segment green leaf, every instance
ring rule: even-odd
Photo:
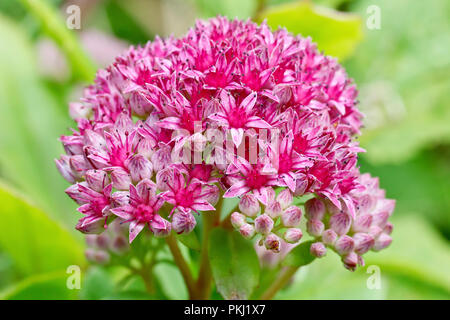
[[[79,291],[78,289],[69,289],[67,286],[67,279],[69,275],[64,271],[58,271],[56,272],[36,275],[27,278],[6,291],[0,294],[0,300],[6,299],[11,300],[61,300],[76,299]]]
[[[188,298],[188,294],[186,286],[184,285],[184,281],[182,276],[178,268],[172,265],[166,264],[159,264],[154,267],[155,278],[158,282],[164,295],[169,299],[184,300]]]
[[[50,220],[48,216],[13,193],[0,183],[0,202],[2,205],[0,212],[0,249],[7,253],[14,263],[15,269],[22,276],[59,270],[64,270],[71,265],[76,265],[83,266],[85,262],[82,247],[69,233],[54,221]]]
[[[310,254],[310,249],[311,245],[314,241],[310,240],[312,241],[307,241],[302,243],[294,248],[286,257],[283,262],[283,265],[288,266],[299,267],[307,265],[311,263],[315,258],[315,257]]]
[[[189,248],[195,250],[199,251],[201,248],[199,240],[196,233],[195,232],[191,232],[188,234],[176,234],[176,238],[182,243]]]
[[[114,284],[112,279],[110,275],[103,269],[99,267],[91,267],[88,271],[85,279],[82,285],[82,289],[80,293],[80,298],[88,300],[98,300],[106,298],[114,293]]]
[[[236,17],[242,19],[246,19],[250,17],[253,13],[256,7],[256,1],[250,0],[252,1],[230,0],[222,1],[200,0],[195,0],[196,5],[202,16],[207,17],[211,17],[215,16],[220,15],[226,16],[231,19]]]
[[[312,40],[318,44],[319,50],[322,50],[328,55],[334,56],[342,60],[350,56],[354,51],[357,45],[363,39],[362,24],[362,20],[358,15],[340,12],[320,6],[314,6],[307,2],[296,2],[270,7],[261,14],[262,19],[267,19],[268,25],[275,29],[279,27],[286,27],[288,31],[305,36],[311,36]]]
[[[57,171],[53,160],[63,152],[61,144],[56,138],[67,131],[70,124],[66,111],[63,112],[54,99],[40,82],[32,54],[34,51],[24,33],[17,25],[0,15],[0,38],[9,45],[0,46],[0,112],[0,143],[2,152],[0,154],[0,175],[18,187],[25,193],[41,208],[52,216],[69,225],[73,225],[78,217],[74,213],[75,204],[63,193],[68,184]]]
[[[216,228],[211,232],[209,250],[209,255],[212,272],[218,290],[225,299],[247,299],[258,284],[260,270],[259,263],[256,253],[251,241],[246,240],[236,232],[230,232],[220,228]]]

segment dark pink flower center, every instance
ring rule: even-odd
[[[265,175],[260,174],[258,170],[253,170],[245,177],[246,185],[252,189],[259,189],[264,186],[265,186],[269,178]]]
[[[153,220],[155,213],[153,207],[144,204],[140,204],[135,208],[133,213],[136,220],[140,222],[150,222]]]
[[[244,109],[239,108],[232,111],[233,112],[228,115],[228,120],[230,127],[235,128],[243,128],[245,125],[247,121],[247,117],[248,117]]]

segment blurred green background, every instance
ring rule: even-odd
[[[393,245],[380,253],[367,253],[366,266],[351,274],[342,267],[337,256],[332,254],[302,269],[288,288],[277,295],[277,299],[450,299],[450,54],[450,2],[446,0],[421,1],[391,0],[317,0],[313,1],[265,0],[83,0],[74,1],[48,0],[1,0],[0,8],[0,299],[59,299],[146,298],[139,291],[142,285],[138,282],[120,286],[121,271],[88,266],[84,258],[84,238],[73,228],[79,216],[74,203],[63,193],[68,184],[59,176],[53,161],[63,151],[57,138],[73,126],[68,114],[68,102],[79,98],[83,86],[90,81],[97,67],[104,67],[131,44],[143,43],[155,36],[182,35],[197,19],[221,14],[230,17],[266,19],[272,27],[285,26],[289,31],[311,37],[325,53],[336,56],[355,80],[360,91],[360,108],[367,116],[360,142],[367,152],[360,157],[361,170],[378,176],[389,197],[398,200],[392,220],[394,224]],[[179,272],[170,265],[156,269],[163,298],[187,298]],[[78,265],[83,269],[82,290],[66,289],[67,270],[68,265]],[[65,9],[72,4],[78,5],[81,13],[81,29],[71,31],[65,26],[70,14]],[[367,288],[371,265],[379,266],[381,273],[381,289]],[[374,16],[379,12],[380,28],[371,28]]]

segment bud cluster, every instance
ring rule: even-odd
[[[267,205],[263,206],[253,194],[249,193],[242,196],[239,203],[239,212],[232,213],[231,220],[233,227],[239,231],[243,237],[250,239],[257,235],[262,236],[258,243],[264,246],[273,252],[280,252],[281,244],[283,240],[288,243],[294,244],[299,242],[302,237],[302,232],[298,227],[300,223],[302,215],[302,209],[292,205],[293,199],[293,195],[289,189],[284,189],[276,196],[275,192],[271,187],[268,191],[268,197]]]
[[[342,201],[340,208],[331,202],[317,197],[309,200],[305,203],[305,214],[307,221],[307,232],[317,240],[311,247],[311,254],[317,257],[323,257],[329,247],[341,256],[345,267],[350,270],[354,270],[359,265],[365,265],[362,255],[370,250],[379,251],[389,246],[392,240],[390,235],[394,226],[387,220],[391,216],[396,201],[385,198],[384,190],[378,189],[378,178],[373,178],[367,174],[360,175],[359,181],[363,189],[351,193],[352,199],[346,202]]]
[[[108,229],[100,234],[87,234],[86,237],[87,248],[85,251],[86,258],[92,262],[104,265],[108,264],[113,256],[121,256],[125,254],[131,249],[127,239],[128,227],[127,223],[125,223],[120,219],[116,219],[109,225]]]

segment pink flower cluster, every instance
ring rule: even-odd
[[[258,206],[258,210],[246,215],[255,217],[254,224],[249,224],[243,216],[234,215],[233,222],[247,237],[254,232],[262,233],[264,244],[276,251],[279,238],[269,229],[279,216],[287,230],[283,237],[290,242],[298,242],[302,234],[298,226],[302,211],[292,204],[292,197],[313,194],[332,207],[347,212],[352,226],[362,209],[360,203],[365,183],[356,166],[357,154],[362,151],[353,137],[359,133],[362,116],[356,107],[356,87],[335,59],[319,53],[311,39],[293,35],[282,29],[272,32],[265,23],[258,25],[250,21],[229,20],[221,17],[199,22],[182,38],[156,39],[142,47],[132,47],[105,70],[100,70],[93,85],[86,88],[82,102],[70,104],[70,113],[79,126],[72,135],[61,137],[66,154],[56,161],[59,171],[72,185],[65,192],[80,205],[79,210],[83,215],[76,228],[84,233],[101,233],[116,216],[130,224],[130,243],[145,226],[156,236],[167,236],[173,228],[177,233],[190,232],[196,223],[193,213],[213,211],[220,198],[241,197],[242,210]],[[264,213],[259,216],[259,205],[264,207]],[[275,189],[283,190],[276,198]]]

